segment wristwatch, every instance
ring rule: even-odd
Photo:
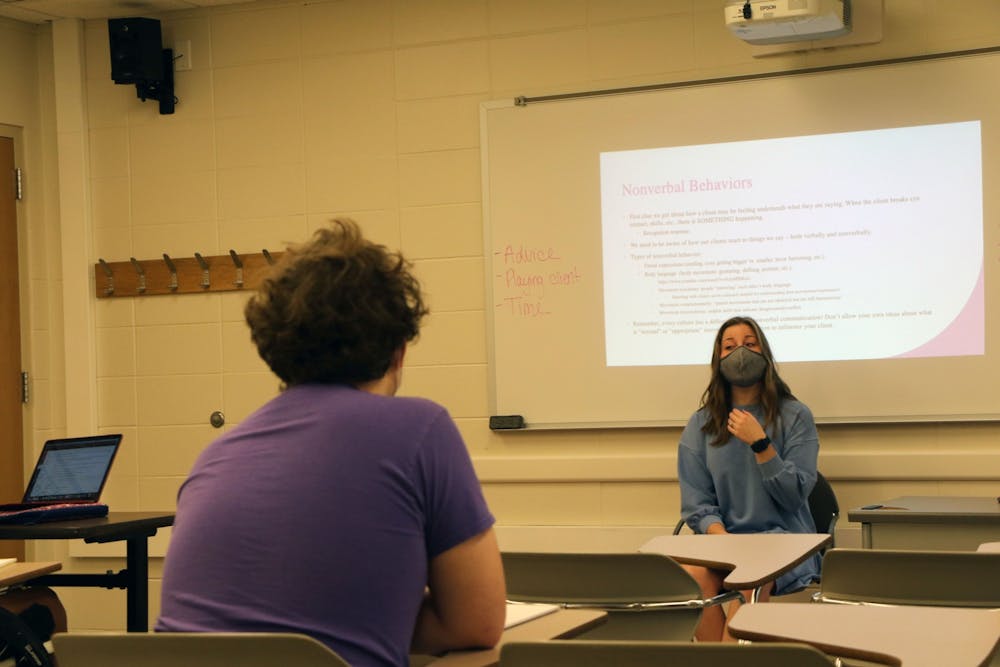
[[[769,437],[766,436],[754,442],[750,446],[751,450],[755,453],[760,453],[764,452],[771,443],[771,441]]]

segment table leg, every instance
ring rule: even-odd
[[[870,523],[862,522],[862,548],[868,549],[872,549],[872,524]]]
[[[127,631],[132,632],[148,632],[148,550],[147,537],[130,538],[126,540],[127,618]]]

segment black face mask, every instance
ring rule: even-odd
[[[746,387],[752,386],[761,380],[767,368],[768,362],[763,355],[744,346],[740,346],[734,350],[720,361],[720,370],[725,379],[735,386]]]

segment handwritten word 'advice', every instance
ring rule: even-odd
[[[552,247],[530,247],[522,243],[517,245],[509,244],[505,245],[504,250],[495,252],[494,255],[502,255],[504,265],[523,264],[552,261],[561,259]]]

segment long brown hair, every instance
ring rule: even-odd
[[[711,444],[717,446],[725,444],[730,436],[727,427],[729,413],[732,409],[732,390],[731,385],[722,374],[720,369],[722,340],[725,330],[732,326],[743,324],[750,327],[757,339],[760,353],[767,359],[767,367],[761,382],[762,386],[760,400],[765,416],[764,429],[778,420],[781,402],[787,399],[794,400],[794,396],[788,386],[779,376],[770,346],[762,330],[755,320],[749,317],[737,316],[729,319],[720,326],[715,338],[711,362],[711,379],[702,396],[700,407],[708,411],[708,417],[702,431],[713,437]]]

